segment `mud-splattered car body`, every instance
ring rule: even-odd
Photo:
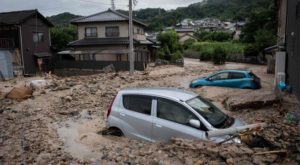
[[[226,136],[207,139],[206,132],[216,130],[230,128],[245,125],[242,121],[230,117],[224,113],[214,105],[205,99],[192,92],[170,88],[135,88],[133,89],[127,89],[119,91],[109,109],[107,115],[107,128],[117,130],[127,137],[149,141],[165,141],[175,137],[186,138],[190,139],[203,140],[221,141],[227,138]]]

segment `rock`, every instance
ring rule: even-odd
[[[103,72],[105,73],[116,72],[115,68],[113,64],[111,64],[107,66],[102,69]]]
[[[280,102],[280,99],[272,92],[274,91],[267,91],[265,92],[250,92],[246,94],[242,95],[234,95],[230,96],[226,99],[223,102],[224,105],[228,110],[233,111],[245,109],[258,109],[263,107],[272,105]]]
[[[204,161],[200,160],[199,160],[197,161],[196,161],[195,165],[204,165],[205,164]]]
[[[32,87],[28,87],[24,85],[25,86],[15,87],[7,94],[6,98],[7,98],[19,101],[25,100],[29,98],[30,97],[32,97],[33,91],[31,88]]]
[[[63,98],[68,102],[70,102],[74,99],[70,96],[67,96]]]

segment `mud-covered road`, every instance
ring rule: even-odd
[[[293,96],[285,95],[283,100],[278,104],[253,110],[247,108],[232,112],[224,108],[224,100],[232,96],[240,96],[242,101],[244,95],[258,96],[262,93],[272,91],[273,87],[273,75],[266,74],[266,66],[232,63],[221,66],[217,66],[191,59],[185,59],[185,67],[167,66],[149,67],[147,72],[137,72],[133,75],[129,75],[128,72],[108,73],[102,73],[84,76],[59,77],[55,75],[41,77],[17,78],[8,81],[0,82],[0,164],[135,164],[268,164],[299,164],[300,160],[299,154],[300,146],[300,126],[296,123],[286,122],[286,112],[300,113],[299,104]],[[167,143],[160,142],[154,143],[148,143],[134,140],[123,137],[103,136],[98,133],[105,125],[104,115],[114,95],[121,89],[129,87],[174,87],[188,89],[189,82],[196,78],[205,76],[219,69],[250,69],[261,78],[263,88],[259,90],[251,90],[213,87],[203,87],[192,91],[210,99],[227,113],[248,123],[267,122],[271,127],[263,131],[262,135],[276,146],[275,150],[284,150],[288,152],[277,154],[255,154],[260,152],[272,150],[269,148],[250,148],[244,144],[226,144],[218,145],[202,141],[194,141],[175,139]],[[44,89],[35,90],[32,97],[21,102],[3,98],[13,87],[23,84],[29,84],[31,80],[46,79],[50,84]]]

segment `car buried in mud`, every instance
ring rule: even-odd
[[[246,89],[257,89],[261,88],[261,85],[260,78],[250,71],[244,70],[224,70],[215,73],[206,77],[201,78],[193,80],[190,84],[190,88],[195,88],[205,86],[213,86],[228,87]]]
[[[207,133],[211,131],[226,130],[245,125],[241,120],[232,118],[224,113],[216,106],[200,96],[192,92],[173,88],[133,88],[119,91],[113,100],[106,115],[107,117],[106,124],[107,128],[106,134],[110,134],[107,132],[114,132],[115,135],[123,135],[130,138],[139,139],[152,142],[157,141],[167,141],[174,137],[184,138],[198,140],[208,140],[216,142],[222,141],[230,137],[230,136],[225,133],[216,137],[208,138]],[[234,139],[233,142],[239,142],[239,139]]]

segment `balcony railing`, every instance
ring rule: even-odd
[[[0,38],[0,48],[2,48],[11,49],[15,47],[15,44],[13,39],[9,38]]]
[[[98,34],[96,33],[85,33],[85,38],[97,38],[98,36]]]

